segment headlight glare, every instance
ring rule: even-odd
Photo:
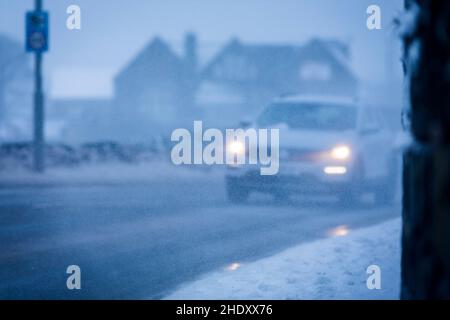
[[[345,160],[349,158],[351,153],[351,151],[349,147],[347,146],[338,146],[334,148],[333,148],[331,152],[331,157],[338,160]]]
[[[228,150],[233,154],[240,154],[244,153],[245,149],[244,145],[242,142],[238,141],[232,141],[228,146]]]

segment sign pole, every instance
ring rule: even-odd
[[[35,51],[35,81],[34,104],[34,152],[33,165],[34,171],[40,173],[44,171],[45,164],[44,163],[44,151],[45,147],[44,134],[44,95],[42,85],[42,60],[43,56],[41,51]],[[35,0],[35,9],[38,13],[42,11],[42,0]]]

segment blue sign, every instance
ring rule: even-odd
[[[26,13],[26,51],[31,52],[42,53],[48,50],[49,44],[48,42],[49,18],[48,12],[44,11],[32,11]]]

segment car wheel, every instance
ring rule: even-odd
[[[375,203],[378,205],[390,205],[394,202],[396,193],[397,183],[397,175],[398,171],[396,157],[392,156],[389,162],[389,168],[388,172],[389,172],[388,176],[376,187],[375,194]]]
[[[245,203],[248,199],[250,194],[250,190],[247,188],[241,185],[236,179],[232,179],[228,178],[226,182],[226,187],[227,197],[230,202],[238,204],[241,203]]]
[[[344,206],[353,206],[359,204],[361,197],[363,187],[364,167],[362,161],[358,160],[355,165],[352,175],[351,181],[340,193],[338,197],[339,199],[339,203]]]

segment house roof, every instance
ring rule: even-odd
[[[298,60],[298,55],[299,51],[298,47],[286,45],[250,45],[241,43],[238,39],[233,39],[217,54],[205,68],[202,75],[210,75],[213,71],[215,65],[231,54],[239,54],[240,57],[244,57],[246,61],[251,61],[253,66],[258,70],[265,69],[267,77],[272,77],[274,76],[273,72],[283,73],[283,68],[290,68],[290,66]],[[277,65],[276,69],[269,66]]]
[[[264,45],[244,44],[237,39],[233,39],[218,53],[204,69],[203,75],[207,76],[211,76],[214,71],[215,66],[222,61],[228,56],[236,53],[247,61],[251,61],[251,65],[258,70],[265,70],[257,76],[261,80],[265,80],[275,79],[279,76],[285,75],[289,73],[287,69],[291,70],[294,67],[299,67],[303,59],[309,59],[313,56],[322,56],[335,65],[349,77],[356,80],[356,77],[349,64],[350,59],[348,47],[344,43],[334,40],[313,39],[303,46],[287,45]]]
[[[302,46],[297,45],[255,44],[244,44],[236,38],[227,43],[203,69],[199,75],[205,80],[212,79],[250,85],[264,85],[273,87],[289,88],[297,74],[292,70],[299,70],[303,63],[327,61],[333,69],[347,80],[356,82],[356,78],[349,64],[349,51],[347,45],[336,40],[313,39]],[[149,83],[163,83],[167,80],[172,82],[189,81],[193,78],[192,70],[187,64],[185,59],[177,55],[164,40],[156,37],[117,75],[115,81],[136,88]],[[221,76],[217,76],[217,69],[223,73]],[[239,64],[237,69],[235,63]]]
[[[340,41],[336,40],[323,39],[319,39],[315,38],[310,41],[300,48],[301,54],[304,55],[308,53],[315,54],[314,50],[315,52],[319,51],[323,54],[325,54],[329,61],[334,63],[342,69],[340,70],[346,71],[349,77],[356,79],[356,77],[349,62],[351,62],[350,51],[347,45]]]
[[[181,76],[188,71],[188,69],[183,59],[179,58],[172,50],[168,44],[158,37],[156,37],[125,67],[119,72],[115,79],[116,82],[134,80],[138,80],[142,77],[149,78],[150,73],[156,80],[160,80],[163,78],[176,78]]]

